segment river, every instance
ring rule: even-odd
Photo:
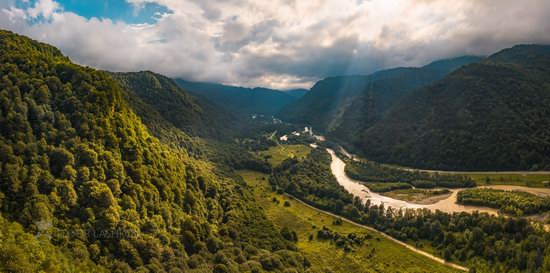
[[[449,213],[460,212],[466,212],[470,213],[475,211],[484,212],[495,215],[499,212],[496,209],[485,207],[460,205],[456,203],[457,192],[462,189],[453,189],[451,194],[448,198],[441,200],[436,203],[428,205],[422,205],[410,203],[408,202],[387,197],[371,191],[361,182],[348,177],[345,172],[345,162],[338,157],[332,149],[327,149],[332,158],[331,169],[339,184],[343,186],[346,190],[355,196],[359,197],[362,201],[370,200],[372,204],[384,204],[385,207],[391,207],[395,209],[408,208],[425,208],[433,211],[438,210]],[[492,186],[483,186],[485,187],[506,190],[519,190],[543,196],[550,196],[550,189],[532,188],[518,186],[502,185],[494,185]],[[546,229],[550,226],[546,225]]]

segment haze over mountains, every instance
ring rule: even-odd
[[[454,59],[439,61],[420,68],[398,68],[381,71],[367,76],[358,75],[348,76],[330,77],[320,81],[313,86],[310,92],[301,99],[285,107],[278,113],[278,117],[290,122],[311,124],[314,128],[335,136],[344,136],[340,139],[348,141],[348,137],[353,137],[358,131],[370,126],[380,119],[388,108],[401,98],[417,88],[431,83],[442,78],[451,71],[465,64],[480,60],[479,57],[468,56]]]
[[[297,89],[286,91],[282,91],[264,88],[248,88],[224,85],[213,83],[207,83],[191,82],[180,79],[177,79],[176,82],[180,87],[193,93],[208,99],[230,112],[237,114],[249,114],[274,115],[283,107],[295,101],[305,94],[307,90],[301,89]]]
[[[330,77],[317,82],[310,91],[300,90],[285,92],[260,88],[242,88],[210,83],[194,83],[176,79],[179,86],[209,100],[234,115],[252,114],[275,115],[286,122],[310,125],[355,152],[378,161],[430,169],[459,170],[515,170],[546,169],[550,168],[548,139],[546,129],[550,123],[547,111],[542,105],[547,102],[546,78],[543,72],[548,67],[546,46],[524,45],[504,50],[487,58],[467,56],[437,61],[423,67],[407,67],[384,70],[368,75],[358,75]]]
[[[421,168],[453,170],[521,170],[549,168],[550,148],[549,136],[550,114],[547,105],[550,94],[548,90],[549,46],[521,45],[497,53],[486,59],[475,57],[464,57],[436,62],[421,68],[398,68],[378,72],[368,76],[347,76],[327,78],[319,82],[301,99],[282,109],[277,115],[285,121],[311,124],[354,151],[371,159]]]

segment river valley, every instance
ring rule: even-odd
[[[438,210],[449,213],[460,212],[466,212],[471,213],[475,211],[484,212],[495,215],[498,214],[498,209],[478,206],[467,206],[456,203],[457,195],[461,189],[452,189],[452,195],[433,204],[427,205],[414,204],[408,202],[387,197],[375,192],[370,191],[362,182],[352,179],[346,175],[345,170],[346,163],[336,155],[333,149],[327,149],[332,158],[331,169],[339,184],[343,186],[350,193],[364,201],[369,200],[373,204],[383,204],[387,207],[391,207],[395,209],[418,208],[425,208],[433,211]],[[536,188],[531,188],[518,186],[504,185],[493,185],[484,187],[505,190],[519,190],[543,196],[550,196],[550,189]],[[550,225],[545,225],[545,227],[548,231]]]

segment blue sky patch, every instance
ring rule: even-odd
[[[110,19],[114,21],[123,21],[129,24],[153,24],[159,19],[161,14],[170,13],[170,10],[164,6],[159,5],[155,3],[147,3],[138,7],[123,0],[57,0],[62,9],[79,15],[89,19],[93,17],[97,18]],[[18,8],[25,8],[34,6],[37,0],[32,0],[25,3],[22,1],[17,1]]]

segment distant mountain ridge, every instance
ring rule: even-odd
[[[309,90],[305,89],[291,89],[293,90],[282,91],[285,93],[298,99],[304,96]]]
[[[330,77],[317,82],[311,90],[299,100],[282,109],[277,116],[286,121],[296,123],[305,123],[310,124],[315,128],[337,138],[342,142],[353,143],[358,132],[365,130],[380,120],[389,108],[401,98],[418,88],[432,83],[440,79],[453,70],[463,65],[480,60],[480,57],[471,56],[462,57],[434,62],[426,66],[418,68],[410,67],[398,68],[380,71],[366,76],[361,75]]]
[[[290,90],[287,92],[264,88],[250,88],[222,85],[224,84],[185,81],[181,79],[174,80],[181,88],[205,98],[220,106],[234,114],[254,114],[273,115],[285,106],[293,102],[305,94],[308,91],[302,89]]]

